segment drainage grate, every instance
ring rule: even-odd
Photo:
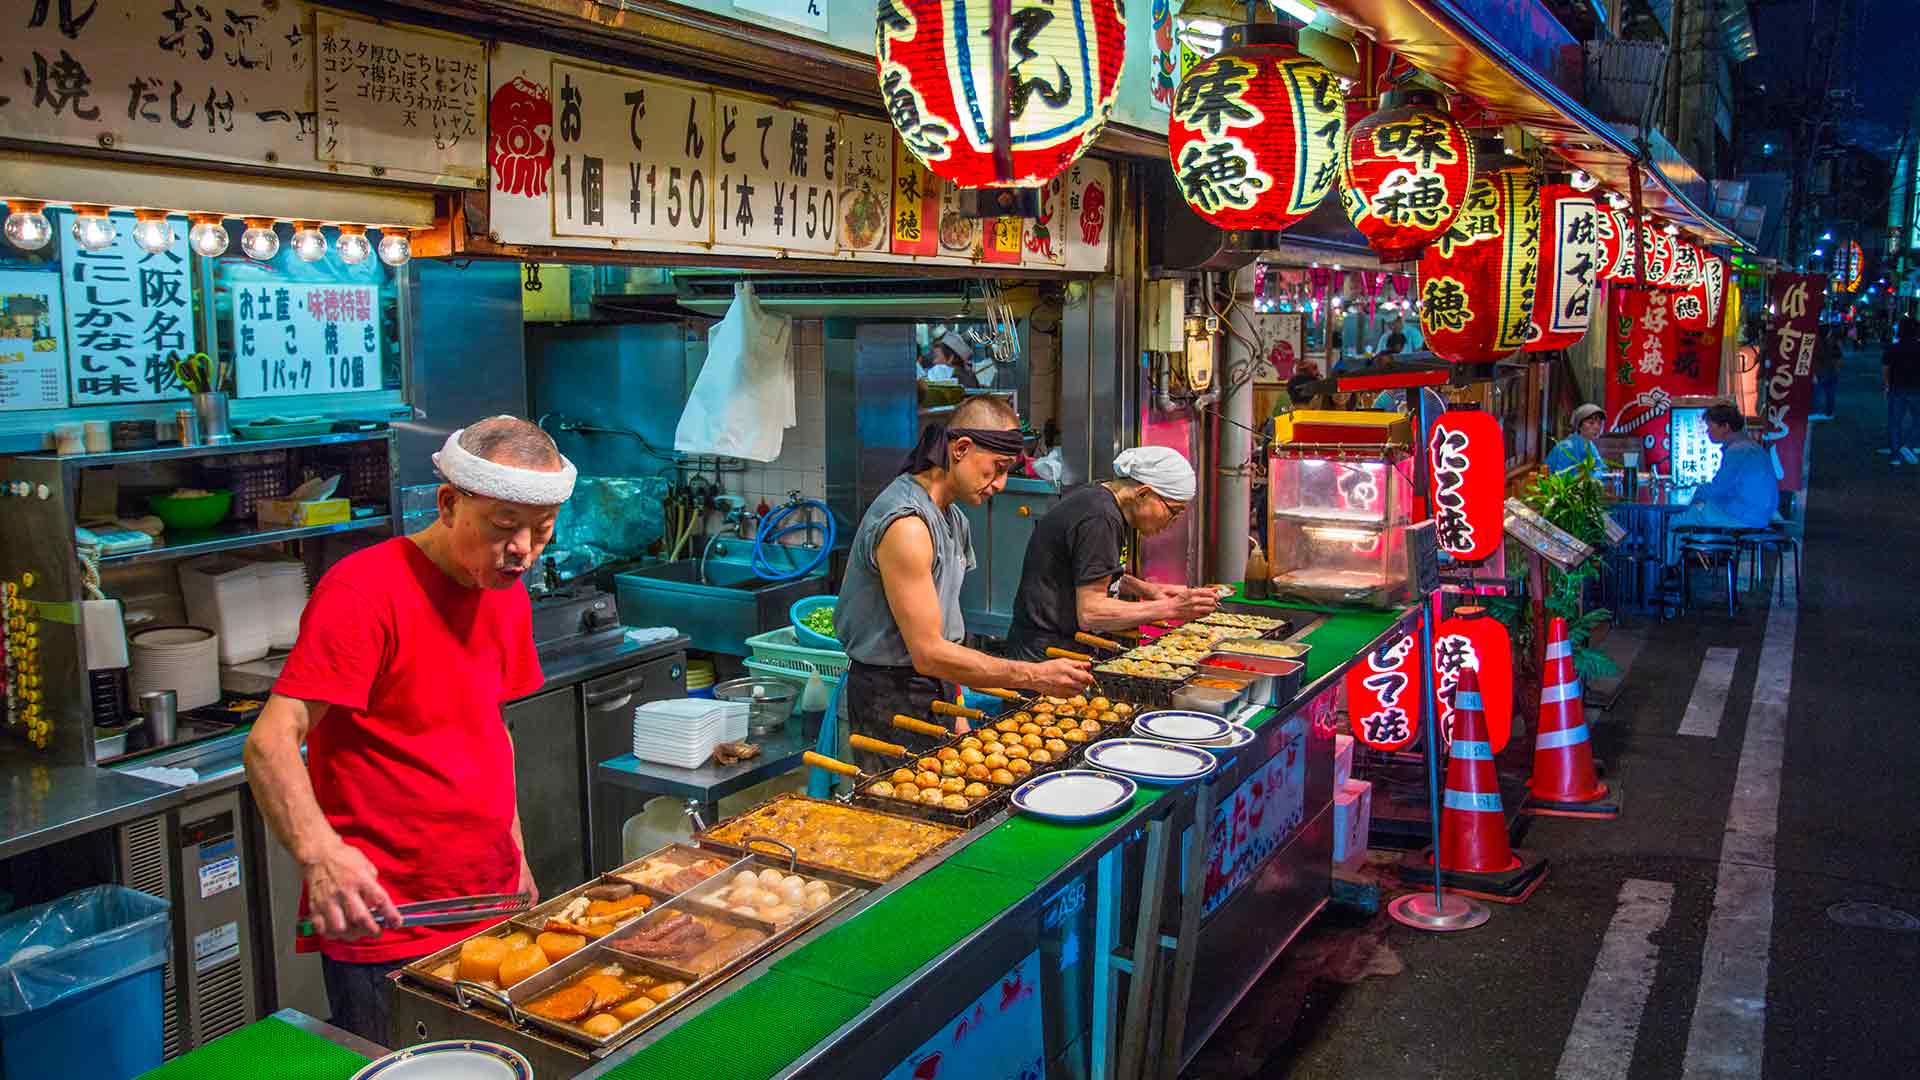
[[[1827,910],[1828,917],[1839,925],[1894,931],[1920,931],[1920,917],[1897,909],[1870,902],[1848,901],[1832,905]]]

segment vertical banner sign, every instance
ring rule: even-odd
[[[1479,562],[1497,552],[1503,542],[1505,484],[1504,435],[1497,417],[1478,409],[1453,409],[1442,415],[1433,425],[1428,455],[1437,548],[1451,558],[1464,562]]]
[[[890,194],[893,177],[893,132],[889,123],[842,115],[841,123],[846,142],[844,163],[840,176],[840,247],[853,252],[882,252],[888,248]]]
[[[716,244],[828,255],[837,252],[839,167],[843,156],[837,118],[832,113],[784,108],[758,99],[715,94],[718,210],[713,237]]]
[[[1804,488],[1804,452],[1812,390],[1812,369],[1817,347],[1820,308],[1827,286],[1827,276],[1780,273],[1773,276],[1769,296],[1776,317],[1762,359],[1763,386],[1760,405],[1764,415],[1760,442],[1770,451],[1781,490],[1796,491]]]
[[[172,246],[153,255],[134,245],[130,220],[116,218],[117,236],[111,247],[97,253],[84,250],[73,237],[65,214],[55,223],[61,246],[62,304],[67,314],[69,371],[72,405],[159,401],[186,397],[172,370],[169,353],[185,356],[193,351],[195,336],[186,228],[175,228]]]
[[[67,328],[61,304],[62,284],[58,272],[47,270],[0,270],[0,411],[62,407],[67,402]]]
[[[1017,216],[984,220],[982,260],[988,263],[1016,265],[1020,263],[1025,234],[1026,219]]]
[[[1069,174],[1062,174],[1054,177],[1040,188],[1040,202],[1038,215],[1025,229],[1023,262],[1031,266],[1058,268],[1065,266],[1065,231],[1069,225],[1064,212],[1064,193],[1070,178]]]
[[[1420,672],[1418,635],[1406,634],[1397,641],[1368,653],[1350,669],[1345,677],[1349,722],[1354,737],[1371,749],[1395,752],[1410,745],[1419,732]]]
[[[608,237],[645,240],[650,247],[705,247],[713,234],[714,178],[713,96],[704,90],[556,61],[552,66],[552,85],[558,88],[559,119],[551,198],[553,232],[557,236]]]
[[[930,256],[938,253],[938,236],[941,207],[940,181],[910,153],[903,142],[895,140],[893,144],[894,162],[894,186],[891,204],[891,250],[895,255]]]
[[[1646,464],[1657,466],[1667,462],[1671,453],[1668,418],[1675,397],[1715,393],[1717,389],[1717,369],[1709,375],[1697,352],[1682,352],[1679,347],[1678,329],[1671,310],[1673,294],[1659,290],[1618,287],[1613,290],[1607,345],[1606,407],[1609,433],[1638,437]]]
[[[1068,176],[1065,216],[1059,228],[1065,235],[1067,269],[1074,271],[1105,273],[1109,264],[1111,228],[1108,210],[1112,192],[1112,169],[1106,162],[1082,159],[1073,166]]]
[[[1542,187],[1542,206],[1546,217],[1540,264],[1545,303],[1536,300],[1533,316],[1534,332],[1527,351],[1568,348],[1580,341],[1588,330],[1594,306],[1598,264],[1602,256],[1599,229],[1601,213],[1594,199],[1574,192],[1570,185],[1550,184]]]
[[[322,161],[381,166],[405,162],[410,169],[480,184],[486,169],[484,109],[488,83],[485,44],[477,39],[374,22],[320,9],[315,16],[316,57],[314,83],[319,116],[318,156]]]
[[[256,284],[233,286],[231,341],[235,351],[237,392],[242,398],[373,391],[383,388],[378,289],[371,285]]]

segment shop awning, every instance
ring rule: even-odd
[[[1498,34],[1469,9],[1494,6],[1469,0],[1317,0],[1318,6],[1340,20],[1358,28],[1417,67],[1483,103],[1497,117],[1520,126],[1574,166],[1587,171],[1612,190],[1628,193],[1634,171],[1639,171],[1643,209],[1673,220],[1713,243],[1741,250],[1747,243],[1683,190],[1684,178],[1669,176],[1645,148],[1592,112],[1539,68],[1513,51],[1520,47],[1538,59],[1581,46],[1548,15],[1540,26],[1515,15],[1511,5],[1499,5],[1501,15],[1517,23]]]

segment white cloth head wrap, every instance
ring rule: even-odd
[[[440,451],[432,455],[433,464],[448,482],[470,493],[524,505],[553,506],[565,503],[571,497],[577,476],[577,469],[570,460],[561,455],[562,469],[543,471],[504,464],[479,457],[461,446],[459,441],[466,428],[452,431]]]
[[[970,361],[974,350],[972,344],[958,332],[949,332],[939,339],[938,343],[948,348],[960,362]]]
[[[1179,452],[1166,447],[1148,446],[1125,450],[1115,458],[1113,467],[1116,475],[1143,484],[1168,499],[1181,502],[1191,501],[1197,490],[1197,476],[1190,462]]]

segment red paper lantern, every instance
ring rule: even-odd
[[[1177,185],[1188,204],[1204,219],[1224,230],[1281,230],[1308,215],[1335,186],[1346,125],[1345,97],[1334,75],[1298,51],[1295,30],[1276,24],[1255,24],[1228,28],[1223,50],[1197,64],[1180,82],[1169,125],[1170,160]]]
[[[1381,109],[1352,127],[1342,159],[1342,203],[1351,221],[1383,262],[1410,262],[1448,230],[1461,211],[1474,175],[1473,143],[1464,128],[1442,109],[1439,95],[1424,89],[1392,91],[1382,96]]]
[[[1703,255],[1701,249],[1683,237],[1676,237],[1671,240],[1668,264],[1668,286],[1682,292],[1696,287],[1699,283],[1701,262]]]
[[[1603,212],[1601,220],[1604,263],[1603,279],[1614,283],[1631,284],[1636,281],[1636,261],[1638,248],[1638,232],[1632,226],[1632,215],[1623,210],[1609,208]]]
[[[1504,626],[1481,606],[1461,607],[1435,628],[1433,644],[1437,729],[1448,747],[1453,739],[1454,697],[1460,672],[1469,666],[1477,671],[1490,741],[1496,755],[1509,741],[1512,723],[1513,663],[1510,635]]]
[[[1448,231],[1427,250],[1418,267],[1422,330],[1428,347],[1437,356],[1458,364],[1492,363],[1522,349],[1531,335],[1540,246],[1541,209],[1536,176],[1529,167],[1496,151],[1483,154],[1482,172],[1471,186],[1463,212]]]
[[[1094,141],[1111,114],[1125,53],[1125,16],[1119,0],[1013,0],[1007,62],[1011,174],[999,177],[994,160],[994,61],[990,30],[993,4],[977,0],[879,0],[875,55],[882,98],[905,147],[932,172],[962,187],[1040,187],[1067,169]]]
[[[1480,562],[1495,553],[1503,543],[1505,486],[1505,453],[1502,426],[1493,415],[1472,406],[1452,408],[1433,423],[1429,441],[1428,464],[1437,544],[1441,552],[1463,562]]]
[[[1543,184],[1541,197],[1543,234],[1540,253],[1539,288],[1533,311],[1533,336],[1524,348],[1531,352],[1570,348],[1586,336],[1595,302],[1599,268],[1603,255],[1601,244],[1601,209],[1591,196],[1576,190],[1570,183]]]
[[[1642,249],[1645,253],[1645,283],[1652,287],[1670,291],[1669,272],[1673,250],[1674,238],[1666,235],[1663,229],[1649,221],[1642,224],[1640,232]]]
[[[1417,635],[1409,634],[1358,659],[1344,677],[1351,731],[1358,741],[1374,750],[1397,751],[1411,744],[1420,731],[1421,668]]]

